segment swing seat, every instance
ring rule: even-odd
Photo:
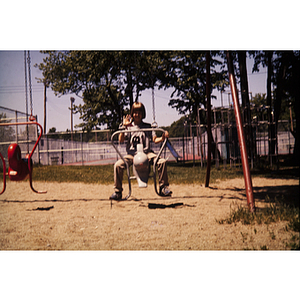
[[[21,150],[18,144],[14,143],[13,143],[9,146],[8,151],[8,160],[9,162],[8,175],[11,181],[21,181],[29,178],[30,172],[28,166],[28,158],[24,159],[21,158]]]
[[[6,123],[0,123],[0,126],[7,126],[30,125],[36,125],[40,127],[40,133],[38,138],[30,154],[27,154],[23,160],[21,154],[21,150],[18,144],[14,143],[10,144],[8,151],[8,159],[9,165],[8,170],[8,174],[6,174],[6,167],[5,160],[0,152],[0,157],[2,161],[3,167],[3,188],[0,194],[3,194],[6,188],[6,175],[8,175],[11,181],[21,181],[25,179],[29,178],[30,189],[31,188],[33,192],[40,194],[47,193],[47,191],[39,191],[35,190],[32,184],[32,177],[33,163],[31,158],[40,140],[43,133],[42,127],[39,123],[32,121],[28,122]]]

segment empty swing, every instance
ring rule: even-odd
[[[38,138],[32,150],[22,160],[21,153],[21,148],[17,143],[13,143],[9,145],[7,153],[8,159],[8,173],[6,173],[6,164],[3,156],[0,152],[0,157],[2,161],[3,167],[3,187],[0,195],[3,194],[6,188],[6,178],[7,174],[11,181],[21,181],[29,178],[30,188],[36,193],[46,193],[46,191],[38,191],[33,188],[32,181],[32,173],[33,169],[32,156],[40,140],[43,133],[43,129],[41,125],[36,122],[35,118],[32,113],[33,113],[32,95],[31,88],[30,65],[30,55],[28,50],[26,59],[26,51],[24,51],[25,69],[25,81],[26,103],[26,111],[27,121],[25,122],[5,123],[1,123],[0,119],[0,126],[8,126],[31,125],[36,125],[40,127],[40,133]],[[26,62],[27,58],[29,77],[30,98],[31,112],[28,122],[27,103],[27,79]],[[27,140],[28,138],[28,130],[27,132]],[[29,149],[26,150],[29,152]]]
[[[29,178],[30,188],[31,186],[32,191],[39,194],[46,193],[46,191],[38,191],[33,188],[32,179],[32,174],[33,168],[32,157],[40,139],[42,135],[43,131],[42,126],[38,123],[34,121],[30,121],[28,122],[6,123],[0,123],[0,126],[8,126],[31,125],[36,125],[40,127],[40,134],[33,148],[29,154],[27,154],[22,160],[20,146],[16,143],[12,143],[8,148],[8,173],[6,173],[6,164],[4,158],[0,152],[0,157],[2,161],[3,167],[3,188],[0,194],[3,194],[6,188],[6,174],[11,181],[21,181]],[[30,119],[33,119],[32,115]]]

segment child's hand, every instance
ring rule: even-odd
[[[126,117],[123,117],[123,124],[124,126],[128,126],[132,123],[132,119],[130,115],[126,115]]]
[[[164,139],[167,138],[169,137],[169,135],[168,131],[165,131],[162,135],[162,141],[166,140]]]

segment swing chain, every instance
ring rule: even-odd
[[[36,119],[33,115],[33,109],[32,92],[31,73],[31,64],[30,51],[24,51],[24,55],[25,73],[25,85],[26,103],[26,108],[27,122],[28,120],[28,85],[29,87],[30,105],[30,112],[29,121],[35,121]],[[27,83],[27,69],[28,71],[28,77],[29,83]],[[27,54],[27,58],[26,56]],[[27,62],[27,66],[26,64]]]
[[[32,92],[31,75],[31,64],[30,51],[28,51],[27,58],[28,69],[29,85],[29,91],[30,99],[30,103],[31,117],[33,113],[33,107],[32,96]]]
[[[25,101],[26,115],[26,119],[28,122],[28,94],[27,87],[28,89],[27,76],[27,66],[26,61],[27,63],[26,56],[26,51],[24,51],[24,61],[25,77]]]
[[[154,85],[152,88],[152,109],[153,117],[153,121],[151,125],[154,128],[158,127],[158,125],[155,119],[155,100],[154,89]]]

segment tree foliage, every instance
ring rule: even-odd
[[[73,93],[82,98],[84,103],[83,105],[75,106],[75,113],[80,113],[80,117],[83,121],[78,127],[89,130],[105,124],[108,128],[116,129],[124,114],[138,98],[140,96],[140,92],[155,85],[157,67],[159,60],[158,52],[144,51],[43,51],[47,55],[42,63],[38,65],[44,77],[41,81],[46,82],[58,96],[66,94]]]
[[[75,112],[79,112],[82,120],[80,127],[89,130],[105,124],[109,128],[116,128],[125,113],[138,98],[143,90],[157,86],[161,88],[174,88],[169,104],[183,114],[192,112],[195,119],[197,109],[201,104],[205,106],[205,52],[197,51],[45,51],[46,56],[42,63],[38,65],[44,77],[41,81],[46,82],[58,96],[73,93],[77,95],[83,99],[84,105],[75,106]],[[212,67],[212,88],[219,88],[220,82],[224,82],[225,75],[224,71],[219,72],[214,68],[222,64],[219,60],[213,59],[211,63]]]
[[[159,88],[172,88],[174,89],[169,102],[169,106],[173,107],[181,114],[191,114],[192,121],[197,119],[197,109],[202,106],[206,107],[206,51],[171,51],[164,54],[163,65],[162,72],[159,73]],[[218,67],[223,66],[221,59],[216,59],[218,52],[212,52],[213,59],[211,59],[211,89],[218,88],[218,89],[225,88],[227,75],[221,67],[218,71]]]

